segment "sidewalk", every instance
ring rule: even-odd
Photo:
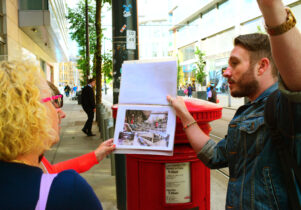
[[[66,113],[67,117],[62,120],[61,127],[60,142],[56,145],[49,151],[44,155],[51,163],[55,163],[70,159],[87,153],[94,150],[102,141],[100,138],[100,134],[96,122],[94,122],[92,132],[98,135],[94,137],[87,137],[81,130],[87,118],[86,113],[83,111],[81,106],[77,104],[77,101],[72,101],[64,98],[64,102],[63,111]],[[86,172],[81,174],[92,187],[103,206],[104,210],[113,210],[117,209],[116,198],[115,176],[111,176],[111,163],[110,158],[106,158]]]

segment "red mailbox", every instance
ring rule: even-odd
[[[191,209],[210,209],[210,170],[197,158],[196,154],[190,146],[182,126],[180,119],[177,118],[174,151],[174,156],[140,155],[126,155],[126,162],[127,210],[157,210],[170,209],[174,210]],[[211,128],[208,122],[221,118],[222,112],[222,107],[209,102],[197,99],[185,99],[185,103],[188,109],[200,127],[206,134],[210,134]],[[117,110],[117,106],[113,105],[113,117],[116,118]]]

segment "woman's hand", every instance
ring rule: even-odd
[[[111,152],[115,150],[116,145],[114,144],[113,143],[113,139],[109,139],[101,143],[95,151],[95,154],[98,161],[99,162],[106,156],[111,153]]]

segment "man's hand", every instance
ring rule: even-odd
[[[111,152],[115,150],[116,145],[114,144],[113,143],[113,139],[108,139],[110,140],[107,140],[101,143],[95,151],[95,154],[98,161],[99,162],[106,156],[110,154]]]
[[[94,107],[93,112],[96,112],[96,108],[95,109]]]
[[[175,110],[178,117],[182,120],[182,118],[185,118],[185,116],[190,115],[190,114],[187,109],[184,101],[182,97],[178,96],[176,98],[172,98],[172,97],[168,95],[167,98],[168,102],[172,105]]]
[[[210,138],[196,125],[192,126],[189,126],[191,127],[185,129],[185,132],[190,143],[195,152],[198,153]],[[167,98],[168,102],[172,105],[175,110],[177,115],[181,120],[183,127],[188,126],[186,125],[190,124],[195,121],[195,120],[190,113],[186,107],[185,103],[182,97],[178,96],[176,98],[170,97],[172,96],[167,96]]]

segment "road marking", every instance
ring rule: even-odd
[[[212,134],[209,135],[220,140],[224,139],[220,137]]]

